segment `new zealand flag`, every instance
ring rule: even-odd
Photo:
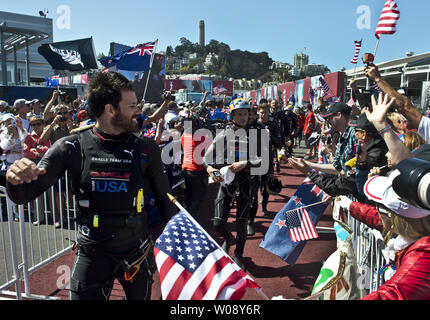
[[[157,41],[154,41],[138,45],[131,49],[120,53],[114,56],[106,57],[99,59],[100,63],[107,68],[115,67],[119,70],[132,71],[146,71],[151,69],[151,64],[153,52],[155,48]]]
[[[321,203],[324,192],[320,189],[307,178],[283,209],[278,213],[266,234],[264,240],[259,246],[278,256],[292,266],[294,266],[302,251],[308,241],[297,241],[291,231],[292,227],[288,225],[289,218],[294,211],[300,212],[305,210],[315,227],[317,225],[328,205]],[[308,207],[307,206],[320,203],[314,206]],[[306,210],[301,209],[306,206]],[[304,226],[302,231],[305,232]]]

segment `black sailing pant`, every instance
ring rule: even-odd
[[[198,221],[200,221],[199,216],[198,216],[201,203],[204,201],[206,188],[205,179],[207,179],[207,174],[203,171],[192,171],[184,170],[183,173],[186,187],[185,192],[185,204],[186,208],[191,215]]]
[[[115,279],[117,279],[124,289],[126,300],[150,300],[153,280],[151,275],[148,270],[142,267],[133,278],[132,281],[126,281],[123,268],[119,267],[117,262],[110,256],[103,254],[84,252],[78,249],[73,268],[70,285],[70,292],[69,296],[70,300],[109,300]]]
[[[235,255],[242,258],[247,237],[247,223],[250,211],[254,203],[254,199],[256,188],[256,181],[258,181],[258,177],[253,177],[250,179],[243,180],[242,183],[232,185],[225,187],[220,187],[215,203],[215,208],[214,227],[218,234],[226,240],[230,239],[231,235],[227,229],[227,223],[232,205],[233,195],[235,195],[236,205],[237,205],[236,218],[236,230],[237,234],[236,239],[236,244]]]
[[[268,175],[263,175],[265,176],[261,176],[260,183],[260,190],[262,197],[262,207],[266,207],[269,201],[269,194],[266,187],[268,182]],[[251,223],[255,222],[254,221],[259,207],[258,202],[258,190],[257,188],[256,193],[256,194],[254,198],[254,202],[252,208],[251,208],[248,220]]]

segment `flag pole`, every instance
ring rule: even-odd
[[[188,213],[188,212],[177,200],[176,198],[169,193],[167,193],[168,198],[169,196],[170,201],[174,203],[180,211],[181,211],[186,214],[189,219],[195,224],[199,226],[201,225]],[[266,300],[270,300],[264,293],[261,288],[255,288],[256,292],[264,299]],[[212,239],[212,237],[208,234],[204,228],[201,228],[205,235],[210,239]],[[220,250],[224,251],[219,244],[215,241],[213,241],[217,246]],[[231,261],[234,263],[233,259]]]
[[[309,205],[301,207],[288,211],[285,212],[285,214],[291,213],[296,211],[300,209],[305,209],[315,206],[320,205],[326,203],[323,201]]]
[[[149,82],[150,77],[152,70],[153,62],[155,55],[158,43],[158,38],[155,42],[154,50],[153,50],[151,58],[150,67],[150,68],[147,79],[143,96],[143,98],[141,99],[145,100],[147,89]]]
[[[380,37],[377,41],[376,47],[375,50],[374,55],[376,58],[376,54],[378,50],[380,42]]]

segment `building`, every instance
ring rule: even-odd
[[[405,57],[381,63],[375,63],[380,71],[381,75],[393,88],[406,95],[412,102],[416,106],[423,110],[426,108],[424,99],[422,99],[423,93],[423,87],[425,83],[430,81],[430,52],[422,54],[413,55],[408,52]],[[348,81],[355,78],[358,87],[364,89],[371,89],[373,85],[365,75],[364,72],[364,67],[359,67],[345,71]]]
[[[303,67],[303,72],[306,77],[310,77],[318,75],[323,75],[325,72],[326,74],[328,70],[326,66],[321,64],[308,64]]]
[[[296,77],[299,77],[301,74],[301,69],[297,67],[294,67],[292,68],[288,71],[289,75]]]
[[[199,45],[204,47],[205,45],[205,23],[202,19],[199,23]]]
[[[2,84],[6,85],[5,81],[7,76],[7,84],[11,85],[30,84],[30,82],[41,82],[45,81],[45,77],[53,74],[53,70],[46,60],[38,53],[38,47],[43,44],[53,42],[53,20],[49,18],[12,13],[0,11],[0,28],[1,46],[6,54],[1,53],[2,62],[0,65]]]
[[[297,69],[303,70],[304,66],[309,64],[309,56],[303,53],[296,53],[294,57],[294,67],[299,68]]]
[[[209,53],[206,57],[204,64],[204,68],[206,72],[212,64],[213,66],[213,62],[217,60],[218,60],[219,56],[213,53]]]

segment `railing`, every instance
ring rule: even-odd
[[[382,235],[379,231],[372,229],[363,223],[351,217],[348,212],[347,222],[352,231],[352,240],[359,272],[364,282],[363,285],[368,294],[375,291],[384,283],[383,274],[379,272],[385,265],[389,263],[389,259],[384,255],[383,250],[385,247],[384,241]]]
[[[71,250],[77,234],[77,227],[74,221],[76,214],[76,201],[70,191],[67,172],[63,180],[59,180],[58,185],[52,187],[40,197],[24,206],[16,206],[7,196],[5,187],[0,186],[0,251],[3,261],[0,265],[0,294],[20,300],[24,298],[43,299],[53,299],[48,297],[32,295],[30,286],[29,275],[45,266],[54,260]],[[33,225],[33,221],[40,221],[37,226]],[[60,228],[54,227],[58,221]],[[25,285],[22,291],[21,281]],[[16,291],[9,291],[14,286]]]

